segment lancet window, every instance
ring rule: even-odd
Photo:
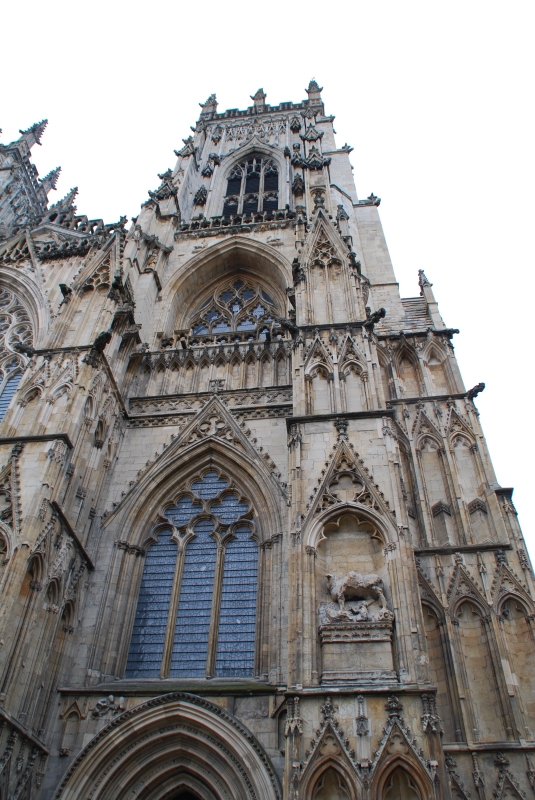
[[[201,307],[193,316],[191,327],[192,335],[221,334],[227,334],[236,333],[241,335],[236,338],[240,341],[242,332],[251,332],[251,338],[262,338],[266,328],[272,323],[277,315],[275,301],[270,294],[257,284],[239,279],[217,288],[213,295],[204,301]]]
[[[0,421],[4,416],[6,411],[19,383],[24,365],[24,360],[17,351],[17,346],[31,346],[33,342],[33,335],[31,322],[27,312],[15,293],[3,288],[0,292]]]
[[[235,214],[252,214],[264,211],[276,211],[279,205],[278,192],[278,184],[279,178],[277,164],[271,159],[259,155],[255,155],[234,166],[228,176],[226,193],[224,201],[223,216],[229,217]]]
[[[146,555],[125,676],[129,678],[248,677],[254,674],[258,556],[258,545],[254,536],[251,506],[231,484],[230,480],[211,469],[190,485],[164,513],[168,524],[162,523]]]

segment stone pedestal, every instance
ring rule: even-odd
[[[393,619],[377,620],[346,622],[337,622],[321,625],[319,630],[322,658],[322,668],[321,683],[327,685],[341,682],[358,684],[397,683],[397,675],[393,668],[392,643]]]

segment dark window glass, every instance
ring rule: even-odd
[[[263,204],[263,211],[274,212],[278,210],[278,198],[269,197],[264,199]]]
[[[149,548],[145,557],[145,562],[125,676],[127,678],[159,678],[164,646],[168,614],[175,569],[177,547],[176,543],[171,541],[171,530],[161,531],[156,543]]]
[[[277,192],[278,188],[278,173],[274,171],[269,171],[271,172],[266,173],[264,179],[264,191],[273,191]]]
[[[236,195],[240,193],[241,189],[241,177],[233,177],[228,180],[226,196]]]
[[[185,525],[203,509],[200,503],[196,502],[189,497],[185,497],[180,499],[176,505],[165,510],[165,515],[170,522],[176,527],[182,527]]]
[[[249,195],[244,199],[243,208],[243,213],[248,214],[255,213],[258,209],[258,195]]]
[[[216,472],[209,472],[204,475],[202,481],[196,482],[192,485],[192,489],[197,495],[203,499],[211,499],[217,497],[223,490],[227,488],[228,482],[224,479],[220,478]]]
[[[236,203],[225,203],[223,211],[223,216],[225,217],[229,217],[233,215],[237,214],[238,208],[238,204]]]
[[[250,528],[242,525],[235,532],[236,537],[226,547],[221,599],[218,644],[216,663],[216,676],[221,677],[245,677],[253,675],[254,667],[258,557],[258,545],[252,538]]]
[[[206,673],[207,650],[210,627],[214,573],[215,569],[217,546],[211,535],[215,524],[210,520],[202,520],[194,526],[195,537],[187,546],[184,564],[171,662],[170,677],[204,677]]]
[[[231,328],[229,324],[226,320],[222,320],[217,323],[217,324],[213,326],[212,331],[214,333],[219,333],[228,332],[232,329]]]
[[[276,163],[268,157],[257,155],[234,166],[228,176],[223,213],[224,218],[236,213],[253,214],[260,210],[276,210],[278,205],[277,196],[279,185],[279,177]],[[262,200],[262,194],[273,193],[274,198]],[[228,200],[232,199],[232,205]]]
[[[249,509],[248,503],[240,502],[237,495],[231,494],[232,495],[227,495],[219,502],[212,504],[210,509],[213,514],[221,519],[223,523],[228,525],[236,521],[241,516],[245,515]]]
[[[9,377],[0,396],[0,420],[2,420],[13,397],[21,378],[21,374],[19,373]]]
[[[246,193],[254,192],[258,192],[260,187],[260,175],[257,173],[247,176],[245,188]]]

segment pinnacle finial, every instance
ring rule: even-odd
[[[23,138],[26,142],[29,149],[35,144],[41,144],[40,140],[49,121],[45,119],[31,126],[26,130],[19,130],[22,140]]]
[[[61,167],[57,167],[49,173],[42,179],[41,184],[47,194],[53,189],[55,190],[58,179],[61,171]]]
[[[255,94],[256,95],[250,96],[253,101],[254,101],[255,105],[263,105],[265,104],[265,100],[267,96],[265,92],[264,93],[263,88],[259,88]]]
[[[61,208],[63,209],[72,208],[74,204],[74,201],[78,193],[78,187],[73,187],[65,196],[49,208],[54,208],[56,209]]]
[[[217,106],[217,100],[215,92],[208,97],[208,99],[203,103],[199,103],[199,104],[201,108],[205,108],[215,106]]]
[[[320,88],[316,80],[313,78],[310,82],[308,87],[305,91],[310,95],[311,94],[320,93],[323,91],[323,87]]]

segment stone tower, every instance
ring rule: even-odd
[[[451,800],[514,800],[535,792],[534,579],[512,501],[512,491],[497,484],[474,401],[484,385],[465,391],[450,340],[457,331],[444,325],[427,276],[420,271],[418,296],[401,299],[380,222],[377,196],[357,199],[347,145],[337,147],[318,83],[311,81],[305,101],[271,106],[260,88],[247,109],[219,112],[215,94],[202,105],[198,122],[128,230],[125,217],[111,225],[76,213],[76,188],[52,206],[47,203],[59,171],[40,181],[30,156],[46,125],[40,122],[0,149],[0,414],[0,594],[0,790],[2,799],[53,798],[64,800]]]

